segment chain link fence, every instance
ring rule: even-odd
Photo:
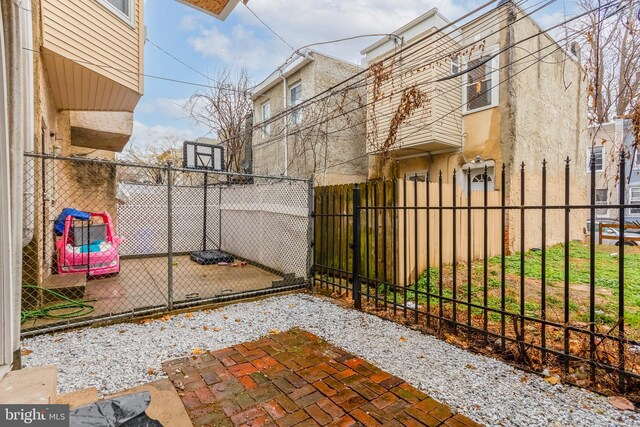
[[[22,335],[29,335],[112,319],[139,316],[168,310],[256,296],[307,287],[310,269],[312,183],[308,181],[286,178],[197,171],[177,168],[172,165],[148,165],[82,158],[66,158],[28,153],[25,157],[25,193],[22,306]]]

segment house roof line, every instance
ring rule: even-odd
[[[428,20],[436,15],[447,22],[450,22],[446,17],[439,13],[438,8],[433,8],[401,27],[396,30],[389,35],[378,40],[374,43],[365,48],[360,52],[362,55],[366,55],[372,51],[378,48],[388,42],[393,36],[400,37],[404,34]]]

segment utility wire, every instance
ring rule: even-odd
[[[256,18],[272,33],[280,40],[289,47],[292,51],[296,52],[296,49],[281,36],[275,31],[263,20],[249,7],[247,2],[242,2],[245,6],[253,15]]]

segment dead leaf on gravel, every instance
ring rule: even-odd
[[[269,331],[269,334],[272,335],[279,334],[281,331],[277,329],[274,328]]]
[[[476,371],[478,368],[472,364],[468,364],[467,363],[466,368],[471,370]]]
[[[33,353],[33,351],[29,349],[26,348],[21,350],[21,356],[27,356]]]
[[[191,318],[193,317],[193,313],[189,312],[191,313],[186,313],[185,316],[187,318]]]
[[[546,382],[552,385],[556,385],[560,383],[561,381],[559,377],[555,376],[548,376],[550,377],[546,377],[545,380]]]
[[[399,341],[402,342],[406,342],[409,340],[405,337],[400,337]]]
[[[228,315],[224,315],[224,318],[225,320],[229,318],[229,316]]]
[[[148,368],[148,374],[149,376],[153,376],[157,375],[157,371],[153,368]]]
[[[206,331],[208,331],[208,327],[207,326],[203,326],[203,330]]]
[[[122,334],[126,333],[126,330],[120,330],[119,333]]]
[[[636,409],[632,402],[625,398],[620,396],[612,396],[607,399],[610,404],[617,409],[623,411],[633,411]]]
[[[215,332],[218,332],[222,330],[222,329],[221,327],[217,327],[213,329]]]
[[[192,348],[192,353],[195,355],[201,355],[204,351],[202,349],[198,348],[194,348],[193,350]]]

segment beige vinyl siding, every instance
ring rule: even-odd
[[[392,67],[393,73],[381,86],[381,98],[373,106],[373,79],[369,77],[367,89],[367,101],[370,105],[368,109],[368,125],[377,130],[369,134],[370,138],[374,137],[379,147],[388,137],[393,118],[401,102],[403,91],[415,86],[426,98],[427,102],[413,112],[407,120],[400,125],[396,144],[392,149],[408,148],[431,143],[451,145],[460,145],[461,136],[461,90],[458,82],[459,78],[444,82],[435,82],[435,80],[450,75],[450,59],[447,55],[457,47],[449,38],[434,38],[407,49],[393,59],[389,57],[393,52],[389,53],[384,61],[385,67]],[[415,40],[408,40],[404,45],[410,45]],[[416,40],[425,36],[428,32],[418,36]],[[371,62],[380,61],[382,57]]]
[[[142,0],[134,0],[134,9],[133,26],[126,22],[97,0],[43,0],[42,5],[43,27],[43,47],[49,51],[74,61],[88,69],[102,75],[135,92],[142,93],[143,81],[142,74],[143,39]],[[113,96],[117,98],[118,94],[105,94],[105,96]],[[73,72],[68,65],[66,71]]]

